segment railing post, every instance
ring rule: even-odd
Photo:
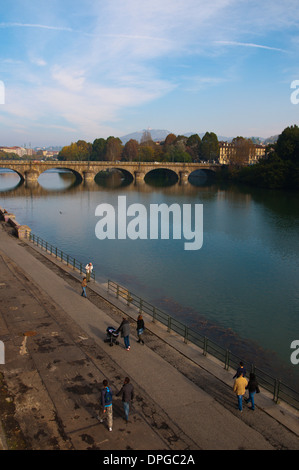
[[[223,367],[227,370],[229,370],[230,355],[230,351],[227,349],[226,348],[225,361],[225,367]]]
[[[117,299],[119,296],[119,286],[117,283],[116,297]]]
[[[128,290],[127,295],[127,306],[130,306],[131,301],[133,300],[131,296],[130,297],[130,293]]]
[[[205,357],[207,354],[207,348],[208,340],[206,336],[204,338],[203,354]]]
[[[186,345],[188,342],[188,332],[189,330],[187,326],[185,326],[184,342]]]
[[[274,394],[273,399],[277,404],[279,400],[280,385],[280,381],[279,379],[275,379]]]
[[[171,318],[168,314],[168,322],[167,331],[170,332],[171,330]]]
[[[153,315],[152,322],[155,323],[156,319],[156,307],[153,307]]]
[[[140,297],[139,308],[139,313],[142,314],[143,301]]]

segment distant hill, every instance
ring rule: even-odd
[[[151,135],[153,141],[157,142],[158,141],[163,141],[169,134],[174,132],[168,130],[154,129],[145,129],[143,130],[128,134],[124,136],[120,137],[120,139],[124,145],[131,139],[133,139],[140,143],[142,136],[145,131],[149,131]],[[229,142],[234,138],[220,135],[218,135],[218,141],[225,141]],[[196,134],[196,132],[190,132],[181,134],[187,137]],[[257,141],[263,142],[265,138],[258,137],[253,138]],[[201,133],[197,133],[201,139],[205,134],[205,132]],[[179,134],[173,133],[177,136]]]
[[[149,131],[151,135],[153,141],[163,141],[171,132],[167,130],[151,129],[143,129],[145,130],[135,132],[124,136],[120,137],[120,139],[124,145],[131,139],[133,139],[140,143],[142,136],[145,131]]]
[[[278,139],[279,135],[275,135],[270,137],[266,139],[265,139],[263,143],[266,145],[276,143],[277,139]]]

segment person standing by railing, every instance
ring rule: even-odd
[[[91,262],[87,264],[85,268],[86,272],[86,278],[87,282],[90,282],[90,278],[93,270],[93,266]]]

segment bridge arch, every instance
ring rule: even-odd
[[[0,163],[0,169],[7,170],[9,170],[19,176],[21,182],[22,181],[23,183],[24,179],[24,175],[21,172],[14,168],[9,168],[7,165],[3,166],[1,164],[1,160]]]
[[[83,178],[83,175],[79,172],[72,168],[70,168],[66,165],[67,166],[60,166],[54,167],[54,166],[50,168],[46,168],[38,172],[38,177],[47,172],[54,170],[62,170],[67,171],[73,174],[78,181],[82,182]]]
[[[145,173],[144,177],[144,181],[149,184],[153,181],[153,177],[156,177],[156,181],[159,185],[159,176],[161,180],[161,182],[163,178],[163,181],[164,185],[165,183],[170,185],[174,184],[178,182],[180,177],[178,172],[172,169],[166,168],[168,167],[158,166],[160,167],[150,169],[150,170]]]
[[[121,173],[126,177],[128,177],[132,179],[134,179],[134,172],[127,168],[122,167],[121,165],[119,166],[109,166],[109,163],[105,168],[101,168],[101,169],[96,171],[95,176],[97,176],[101,173],[107,171],[107,170],[112,172],[113,170],[117,171]]]

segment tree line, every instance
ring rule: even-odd
[[[286,127],[278,137],[276,143],[268,145],[266,153],[266,158],[262,159],[254,165],[242,168],[238,170],[228,169],[230,173],[229,178],[238,182],[249,184],[254,186],[272,189],[284,189],[299,190],[299,127],[296,125]]]
[[[167,136],[164,142],[158,143],[153,141],[149,131],[144,131],[140,143],[134,139],[130,139],[124,146],[119,138],[111,136],[106,139],[102,138],[95,139],[93,143],[89,143],[83,140],[78,141],[62,148],[57,158],[62,161],[113,161],[142,162],[191,162],[201,160],[216,160],[219,156],[219,143],[216,134],[212,132],[206,132],[201,140],[198,134],[194,134],[188,137],[171,133]]]

